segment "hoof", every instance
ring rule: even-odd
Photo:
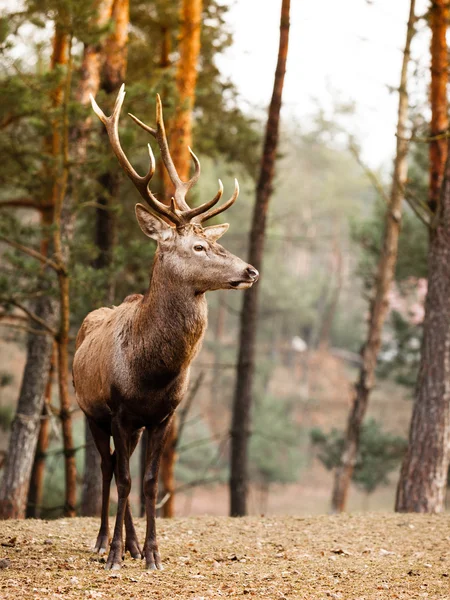
[[[144,554],[146,561],[146,571],[159,570],[163,570],[163,567],[160,556],[159,552],[156,548],[155,550],[144,550]]]
[[[118,549],[111,547],[107,561],[105,565],[105,570],[120,570],[122,564],[122,560],[123,554],[122,548]]]
[[[139,545],[138,541],[135,539],[131,540],[127,540],[125,546],[125,550],[128,551],[133,559],[141,559],[143,558],[143,554]]]
[[[108,547],[109,541],[109,535],[107,535],[99,534],[95,545],[92,551],[100,556],[104,555],[106,552]]]

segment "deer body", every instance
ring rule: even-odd
[[[136,204],[136,216],[142,231],[158,243],[147,292],[127,297],[120,306],[95,310],[86,317],[77,336],[73,370],[74,385],[78,402],[86,416],[97,447],[101,455],[103,484],[101,525],[95,548],[100,554],[106,552],[109,540],[109,497],[111,480],[114,473],[118,491],[118,503],[115,528],[105,568],[119,569],[126,549],[135,558],[145,557],[147,569],[162,568],[156,539],[155,518],[158,472],[161,455],[174,411],[182,399],[188,386],[190,365],[198,352],[207,326],[207,308],[205,292],[218,289],[246,289],[258,279],[258,271],[216,243],[229,225],[203,227],[201,223],[229,207],[238,197],[238,185],[230,200],[218,208],[212,208],[220,199],[223,189],[221,184],[216,198],[199,207],[189,208],[184,197],[200,174],[200,163],[191,150],[195,165],[195,175],[187,182],[181,182],[172,162],[166,140],[159,97],[157,101],[157,130],[152,129],[133,117],[136,122],[157,139],[164,163],[175,186],[170,208],[158,201],[147,187],[156,167],[150,147],[150,169],[144,178],[136,173],[123,152],[118,136],[118,119],[125,92],[121,87],[112,116],[106,117],[93,101],[94,110],[105,125],[114,151],[120,163],[152,210]],[[128,497],[131,487],[129,461],[144,427],[148,433],[144,485],[147,525],[144,547],[141,551],[133,524]],[[114,453],[110,447],[111,435],[114,441]],[[125,545],[123,541],[123,524],[126,531]]]

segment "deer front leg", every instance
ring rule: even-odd
[[[115,455],[111,454],[110,441],[110,434],[108,430],[102,428],[91,419],[87,419],[96,446],[101,456],[102,486],[102,497],[101,524],[96,543],[93,551],[102,556],[106,551],[109,543],[109,510],[110,488],[112,478],[114,470]]]
[[[147,570],[163,569],[156,539],[156,525],[155,521],[156,511],[156,503],[159,467],[162,453],[171,421],[173,416],[171,416],[156,427],[147,427],[148,437],[145,472],[144,479],[144,490],[147,524],[144,548],[144,554]]]
[[[115,526],[109,553],[105,568],[115,570],[120,569],[124,554],[123,531],[125,514],[128,506],[128,498],[131,488],[131,479],[129,466],[130,452],[130,444],[132,433],[126,429],[116,416],[112,423],[112,433],[115,445],[116,465],[116,480],[118,495],[118,502]]]

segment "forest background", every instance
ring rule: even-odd
[[[76,332],[86,313],[99,306],[120,303],[127,294],[145,291],[154,247],[140,234],[134,218],[135,190],[118,169],[100,124],[92,120],[87,99],[90,85],[96,87],[98,103],[110,109],[121,82],[126,81],[126,110],[152,124],[156,92],[162,96],[166,119],[175,131],[179,98],[177,73],[184,31],[178,3],[156,0],[130,3],[117,1],[111,3],[109,16],[102,13],[108,3],[34,0],[24,3],[23,10],[8,6],[10,14],[1,21],[2,96],[0,101],[2,265],[0,275],[1,448],[4,458],[8,450],[10,427],[25,413],[17,409],[24,366],[33,339],[38,357],[48,357],[27,376],[48,380],[40,433],[26,505],[29,516],[57,517],[67,511],[68,476],[77,483],[70,509],[87,514],[98,509],[87,504],[95,485],[94,461],[85,459],[92,447],[68,377]],[[290,101],[283,114],[275,180],[268,219],[260,300],[249,464],[251,513],[325,513],[329,508],[333,469],[339,465],[347,414],[352,401],[352,386],[361,364],[359,352],[365,338],[370,301],[374,296],[376,264],[380,253],[391,169],[387,156],[395,145],[395,121],[385,140],[386,152],[374,151],[359,130],[360,109],[350,94],[330,92],[325,101],[315,100],[307,117],[296,117]],[[417,142],[410,147],[407,198],[399,244],[399,255],[377,371],[377,382],[363,427],[348,508],[393,509],[398,470],[405,450],[419,360],[427,280],[428,233],[423,205],[428,193],[428,144]],[[255,105],[244,101],[223,56],[234,48],[227,3],[205,0],[201,5],[201,43],[193,107],[193,148],[202,161],[202,176],[191,201],[202,203],[214,195],[218,176],[229,191],[236,176],[242,189],[237,205],[225,215],[231,226],[223,244],[238,256],[246,256],[269,94]],[[175,514],[227,513],[231,411],[235,381],[242,296],[238,293],[220,292],[209,295],[209,328],[202,352],[192,368],[192,388],[182,409],[176,445],[175,481],[167,480],[161,488],[171,490]],[[427,103],[429,19],[419,19],[409,71],[410,103],[408,130],[418,139],[429,134]],[[121,124],[122,142],[136,167],[144,172],[146,136],[123,113]],[[139,449],[134,456],[133,505],[139,511]],[[297,95],[308,96],[292,56],[288,67],[298,78]],[[95,82],[88,67],[92,56],[102,64]],[[68,351],[52,359],[53,338]],[[262,64],[260,77],[272,81],[273,70]],[[161,494],[162,511],[167,503],[167,495]],[[93,471],[86,481],[86,464]],[[399,30],[398,47],[404,43]],[[389,91],[397,99],[397,87]]]

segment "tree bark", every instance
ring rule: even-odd
[[[114,30],[105,42],[104,51],[104,60],[101,74],[100,87],[115,100],[116,93],[125,79],[127,64],[127,51],[129,16],[129,0],[114,0],[111,15],[114,25]],[[100,182],[103,192],[96,201],[100,206],[96,210],[95,241],[98,251],[98,255],[93,267],[100,269],[108,268],[112,265],[114,247],[116,242],[116,226],[115,205],[119,190],[119,174],[115,166],[100,176]],[[114,299],[114,279],[110,277],[108,283],[108,288],[105,297],[105,303],[112,303]],[[105,130],[102,135],[107,135]]]
[[[255,345],[257,326],[258,296],[261,283],[244,292],[244,299],[240,319],[240,337],[236,384],[234,396],[231,432],[231,470],[229,486],[230,490],[230,516],[242,516],[247,514],[248,474],[248,442],[250,431],[253,375],[254,377]],[[257,186],[250,237],[249,262],[261,272],[262,268],[267,213],[272,189],[279,133],[279,125],[282,95],[288,50],[290,0],[283,0],[281,10],[279,51],[272,98],[270,103],[264,143],[260,174]]]
[[[67,268],[69,257],[68,244],[63,242],[63,235],[71,239],[73,217],[67,205],[66,197],[69,172],[69,138],[68,105],[70,97],[72,68],[71,49],[71,37],[68,44],[67,71],[62,104],[63,112],[61,125],[55,122],[53,126],[54,136],[61,136],[61,143],[55,151],[55,157],[60,157],[61,166],[55,179],[54,188],[54,207],[53,240],[55,258],[58,264],[59,308],[60,314],[59,329],[56,337],[58,376],[58,384],[65,469],[65,496],[64,515],[68,517],[74,517],[76,513],[76,464],[72,430],[71,403],[68,386],[69,366],[68,348],[69,342],[70,315],[69,276]]]
[[[16,414],[12,425],[7,455],[5,460],[2,484],[0,488],[0,519],[6,519],[10,518],[17,519],[25,517],[27,498],[31,473],[40,427],[40,418],[42,411],[45,389],[47,382],[53,345],[53,339],[47,335],[30,334],[28,338],[27,351],[27,361],[25,366]],[[37,301],[35,309],[36,313],[48,323],[55,320],[55,307],[50,298],[41,297]],[[34,329],[42,329],[41,325],[35,324]]]
[[[189,178],[191,160],[188,147],[192,146],[192,115],[195,99],[195,93],[197,78],[198,60],[200,52],[200,40],[203,0],[182,0],[180,19],[179,50],[180,55],[177,66],[176,77],[176,84],[178,99],[174,116],[170,124],[169,141],[172,158],[181,179],[185,181]],[[164,186],[167,200],[173,195],[173,185],[165,170],[164,175]]]
[[[95,445],[87,420],[85,418],[85,452],[83,480],[80,511],[82,516],[101,516],[101,496],[102,492],[101,467],[101,457]],[[81,78],[77,96],[80,103],[86,106],[89,102],[90,93],[95,96],[100,89],[102,64],[104,57],[104,44],[97,43],[85,46],[81,74]],[[91,130],[92,120],[90,116],[79,124],[75,136],[77,143],[77,152],[79,164],[83,163],[86,157],[86,146]],[[96,24],[101,27],[106,24],[111,17],[113,4],[113,0],[98,1]]]
[[[381,343],[381,333],[389,306],[389,293],[395,272],[402,212],[402,203],[407,175],[407,159],[408,145],[406,133],[408,109],[407,73],[410,56],[410,47],[414,32],[415,17],[414,12],[415,0],[411,0],[400,82],[397,130],[397,143],[390,202],[385,219],[383,244],[377,268],[377,275],[375,285],[375,295],[371,303],[367,337],[361,353],[362,359],[358,380],[355,384],[351,408],[349,413],[340,466],[336,469],[332,497],[332,510],[338,512],[345,510],[347,498],[359,446],[360,431],[367,409],[370,393],[375,383],[375,370]]]
[[[175,514],[175,467],[177,456],[176,450],[178,434],[178,419],[173,419],[170,428],[161,458],[161,463],[160,467],[161,471],[162,496],[169,494],[167,501],[163,505],[161,511],[161,516],[165,518],[173,518]]]
[[[169,142],[173,162],[181,179],[185,181],[189,178],[189,173],[191,160],[188,147],[192,145],[192,113],[195,101],[195,93],[197,78],[197,68],[200,51],[200,37],[203,0],[182,0],[180,18],[181,22],[179,38],[179,57],[176,74],[176,85],[178,96],[178,100],[174,116],[169,125]],[[169,497],[162,508],[162,517],[174,517],[175,493],[175,482],[176,442],[178,426],[178,415],[175,413],[163,453],[160,469],[160,494],[163,498],[168,493]],[[166,28],[163,32],[163,41],[161,49],[161,66],[166,68],[169,64],[169,58],[170,40],[169,33]],[[166,169],[162,169],[165,202],[168,202],[175,191]]]
[[[450,278],[450,154],[446,140],[440,140],[430,143],[430,185],[429,204],[434,213],[430,235],[428,258],[428,291],[426,301],[420,366],[409,436],[409,444],[402,466],[396,497],[396,512],[425,512],[436,513],[444,510],[450,447]],[[432,5],[430,16],[432,35],[431,49],[432,57],[431,107],[432,111],[431,134],[435,135],[448,129],[446,91],[448,80],[448,70],[446,36],[449,12],[449,1],[437,0]]]
[[[49,436],[49,406],[51,403],[51,393],[53,380],[54,366],[54,353],[53,351],[48,374],[48,379],[45,391],[40,428],[29,487],[26,515],[27,518],[40,518],[43,491],[46,459],[46,453],[48,448]]]
[[[33,462],[39,434],[44,395],[53,348],[53,339],[47,335],[30,333],[28,337],[27,350],[27,358],[15,418],[13,423],[0,493],[0,518],[24,518]],[[60,190],[59,178],[55,177],[48,194],[42,201],[42,223],[44,230],[43,238],[41,242],[41,254],[47,255],[51,241],[46,228],[53,224],[56,198]],[[56,24],[51,63],[52,70],[61,65],[67,65],[69,42],[67,33]],[[34,313],[51,327],[55,328],[59,314],[57,304],[50,295],[36,299]],[[45,151],[54,157],[60,156],[61,138],[59,127],[53,125],[51,134],[45,141]],[[56,107],[61,106],[64,96],[64,83],[52,91],[52,105]],[[34,324],[34,329],[43,329],[40,325]],[[47,174],[50,181],[52,174]]]
[[[86,48],[84,58],[86,65],[83,70],[87,75],[80,95],[86,104],[89,100],[89,93],[96,95],[100,88],[114,96],[125,78],[127,61],[127,50],[129,15],[129,0],[104,0],[99,6],[98,15],[99,25],[105,24],[110,17],[114,22],[114,30],[104,44]],[[116,223],[114,207],[118,194],[120,181],[118,171],[114,169],[106,172],[99,177],[102,191],[96,202],[102,207],[96,208],[95,229],[95,243],[99,253],[93,264],[94,268],[101,269],[107,268],[112,264],[114,247],[116,242]],[[86,516],[99,516],[101,511],[101,459],[93,440],[87,421],[85,419],[85,450],[84,473],[81,504],[81,515]],[[114,302],[114,279],[110,276],[104,300],[108,305]],[[102,130],[102,135],[107,134]]]
[[[446,133],[449,125],[447,99],[448,67],[448,52],[446,38],[449,14],[449,0],[432,0],[429,14],[429,18],[432,35],[431,44],[431,79],[430,94],[431,112],[430,135],[435,136]],[[437,211],[447,155],[447,140],[443,138],[431,142],[429,148],[430,169],[429,174],[429,206],[433,213]]]

